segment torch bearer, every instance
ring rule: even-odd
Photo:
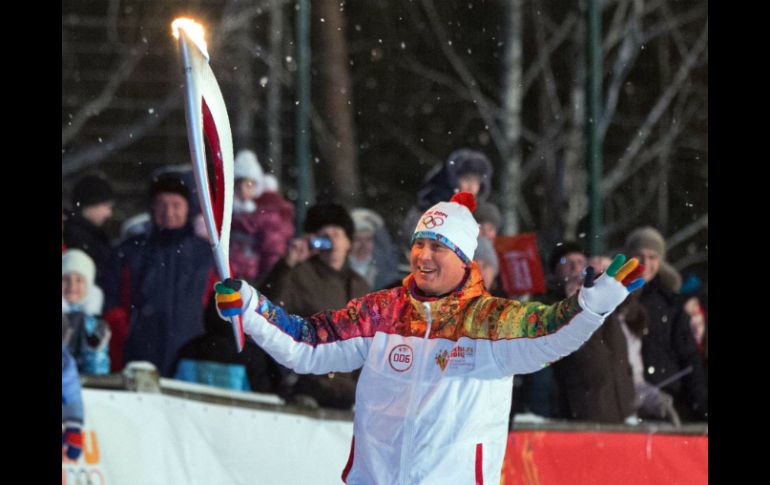
[[[185,111],[189,145],[199,201],[208,233],[217,271],[221,281],[231,277],[229,258],[229,244],[233,199],[233,148],[231,130],[224,101],[215,77],[209,65],[209,59],[202,26],[190,19],[178,18],[172,23],[173,35],[178,39],[184,73]],[[238,352],[244,347],[244,334],[240,315],[230,318]],[[204,143],[204,133],[209,145],[213,161],[214,184],[210,183]]]

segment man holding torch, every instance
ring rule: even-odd
[[[534,372],[578,349],[630,292],[642,285],[639,261],[618,255],[605,274],[595,279],[593,268],[587,270],[582,288],[574,295],[551,306],[492,297],[484,286],[477,264],[473,260],[479,228],[472,215],[476,200],[465,191],[425,211],[411,236],[411,272],[399,288],[382,290],[350,301],[344,308],[317,313],[307,318],[290,315],[243,281],[230,279],[216,285],[219,315],[228,318],[242,314],[245,333],[283,365],[301,373],[348,372],[362,368],[356,392],[354,435],[349,461],[342,475],[346,483],[369,484],[499,483],[506,443],[513,374]]]
[[[480,228],[471,214],[477,205],[473,195],[463,191],[423,212],[411,237],[410,270],[401,287],[374,292],[352,300],[342,309],[322,311],[307,318],[289,314],[242,280],[228,279],[228,268],[217,265],[224,282],[215,285],[218,313],[233,324],[237,341],[246,334],[283,365],[299,373],[324,374],[362,369],[356,391],[354,434],[348,463],[342,473],[343,482],[361,484],[396,484],[499,483],[505,445],[514,374],[533,372],[579,348],[625,298],[644,283],[639,261],[618,255],[602,277],[596,278],[592,267],[587,269],[582,288],[572,296],[551,306],[492,297],[484,286],[477,264],[473,260]],[[188,127],[194,127],[190,143],[194,161],[202,159],[202,132],[200,119],[211,119],[221,131],[227,121],[216,121],[216,107],[207,118],[189,72],[206,69],[200,47],[196,60],[189,62],[190,45],[180,36],[188,84]],[[207,219],[213,249],[220,262],[230,228],[215,226],[223,221],[208,214]],[[217,159],[217,130],[206,132]],[[226,198],[217,205],[227,207],[227,174],[224,168],[225,189],[216,190]],[[208,189],[206,177],[199,186]],[[224,210],[225,221],[231,216]]]

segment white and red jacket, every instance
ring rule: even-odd
[[[601,324],[605,318],[586,309],[579,294],[551,306],[492,297],[485,288],[475,262],[461,288],[442,298],[419,297],[412,275],[405,278],[403,287],[372,293],[352,301],[342,310],[321,312],[306,319],[288,314],[255,291],[241,290],[245,300],[244,331],[279,362],[299,373],[347,372],[363,367],[356,393],[353,447],[342,479],[350,484],[499,484],[507,436],[513,375],[534,372],[579,348]]]

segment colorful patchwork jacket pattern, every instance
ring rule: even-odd
[[[318,313],[306,319],[288,314],[255,291],[245,294],[244,330],[280,363],[300,373],[348,372],[363,367],[356,393],[354,436],[350,458],[342,477],[347,483],[394,484],[499,483],[507,435],[513,375],[533,372],[579,348],[603,322],[604,317],[587,310],[579,294],[550,306],[492,297],[486,290],[475,262],[460,288],[441,298],[420,297],[412,276],[405,277],[402,287],[375,292],[349,302],[343,309]]]

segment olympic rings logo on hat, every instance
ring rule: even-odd
[[[438,216],[434,217],[433,215],[429,215],[422,220],[423,225],[427,228],[430,229],[440,226],[444,224],[444,218]]]

